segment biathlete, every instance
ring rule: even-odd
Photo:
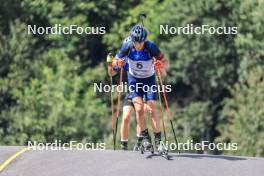
[[[168,60],[164,56],[157,46],[152,42],[147,40],[147,30],[141,25],[135,25],[132,29],[130,33],[130,40],[123,43],[122,47],[116,56],[113,62],[113,66],[123,67],[125,63],[124,58],[128,57],[127,61],[129,65],[127,79],[128,77],[128,84],[133,104],[135,108],[137,123],[140,129],[140,136],[142,136],[144,140],[149,142],[151,145],[151,138],[148,131],[144,118],[144,108],[143,97],[145,97],[146,102],[149,108],[152,120],[155,142],[156,149],[159,145],[161,140],[161,133],[159,119],[157,115],[156,108],[157,91],[157,87],[155,79],[155,69],[166,70],[169,65]],[[165,72],[160,73],[165,77]]]
[[[121,149],[123,150],[127,150],[128,148],[128,144],[129,128],[132,114],[135,110],[134,105],[132,101],[132,97],[130,93],[128,92],[127,92],[123,100],[122,119],[121,127],[120,129],[121,139],[120,144],[121,142]],[[141,131],[139,126],[137,123],[136,128],[136,132],[137,136],[136,143],[134,146],[133,151],[138,151],[140,146],[143,139],[143,137],[139,135]],[[120,67],[113,67],[110,65],[108,65],[108,74],[112,76],[114,76],[120,71]],[[110,55],[108,55],[107,60],[108,63],[112,63],[113,59]],[[124,73],[127,73],[128,69],[129,66],[128,66],[127,62],[126,62],[123,67],[126,72]],[[148,112],[149,110],[149,108],[147,104],[144,104],[144,111]],[[126,39],[124,42],[125,42],[128,40]]]

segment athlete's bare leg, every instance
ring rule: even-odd
[[[137,123],[139,126],[141,130],[142,131],[146,129],[147,129],[144,117],[144,105],[143,101],[141,97],[137,97],[133,98],[133,103],[135,108]]]
[[[132,113],[134,110],[133,106],[124,106],[123,109],[123,113],[122,117],[121,128],[120,133],[121,131],[121,141],[124,141],[128,140],[129,133],[129,129],[130,121]]]
[[[155,100],[151,100],[147,102],[147,111],[150,113],[152,122],[153,132],[155,133],[159,133],[160,131],[160,121],[157,115],[156,106],[156,102]]]

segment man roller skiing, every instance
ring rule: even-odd
[[[155,140],[155,144],[157,148],[160,144],[161,138],[161,133],[159,119],[157,115],[156,108],[157,90],[155,78],[155,69],[168,68],[168,61],[164,57],[164,56],[155,44],[147,40],[147,30],[141,25],[135,25],[132,29],[130,33],[130,40],[124,43],[118,54],[116,55],[116,59],[118,59],[113,61],[113,66],[124,66],[124,58],[127,57],[129,66],[128,71],[128,85],[130,89],[131,96],[135,109],[137,121],[141,130],[140,136],[142,136],[144,140],[149,142],[151,145],[151,138],[149,134],[148,129],[144,120],[144,108],[143,97],[145,97],[146,102],[149,107],[149,110],[151,115]],[[147,86],[147,90],[142,88]],[[154,63],[153,58],[157,59]]]
[[[127,150],[128,148],[128,140],[129,128],[132,114],[135,110],[134,105],[132,101],[132,97],[130,93],[128,92],[127,92],[123,100],[122,119],[120,131],[121,139],[120,144],[121,142],[121,149],[123,150]],[[141,135],[140,137],[140,128],[138,124],[136,126],[137,141],[133,149],[133,151],[138,151],[140,146],[143,139]],[[110,76],[114,76],[120,71],[120,67],[114,67],[114,68],[110,65],[108,65],[108,73]],[[114,61],[110,53],[107,57],[107,61],[108,63],[112,63]],[[123,67],[126,72],[124,73],[127,73],[129,67],[127,62],[126,61]],[[148,105],[144,103],[144,110],[145,112],[149,112],[149,110]],[[123,42],[126,42],[130,39],[127,39]]]

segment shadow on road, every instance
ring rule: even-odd
[[[157,154],[153,153],[155,154],[151,154],[146,157],[146,159],[150,159],[154,157],[163,157],[161,155]],[[167,160],[170,161],[168,160],[173,160],[172,156],[173,155],[169,154],[169,158],[165,160]],[[165,159],[165,157],[163,158]]]
[[[196,159],[209,158],[218,159],[222,159],[232,161],[243,160],[247,160],[247,158],[239,157],[231,156],[215,155],[198,154],[170,154],[172,158],[173,157],[177,158],[180,157],[191,158]]]
[[[186,158],[201,159],[205,158],[222,159],[232,161],[243,160],[247,160],[247,158],[239,157],[230,156],[214,155],[198,154],[181,154],[169,153],[169,157],[170,156],[168,160],[175,160],[172,158]],[[161,155],[155,154],[151,154],[147,156],[146,159],[150,159],[154,157],[162,157]]]

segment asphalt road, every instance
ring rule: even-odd
[[[32,150],[24,153],[17,158],[0,173],[0,176],[91,176],[128,176],[142,176],[176,176],[242,176],[264,176],[264,158],[245,157],[223,156],[191,154],[172,154],[171,160],[167,160],[159,156],[152,155],[149,153],[141,154],[136,152],[114,151],[109,150],[103,151],[79,151],[75,150],[69,151],[54,151],[50,150],[46,151],[32,151]],[[16,152],[20,149],[17,147],[0,147],[0,162],[2,162],[8,158],[11,154]]]

